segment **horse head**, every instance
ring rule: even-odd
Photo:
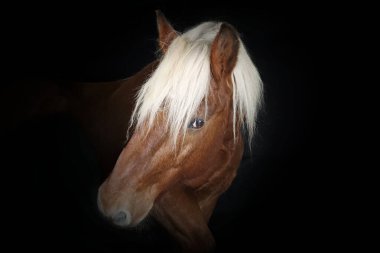
[[[159,46],[162,54],[156,69],[142,86],[138,94],[136,104],[131,121],[131,126],[134,130],[127,144],[122,151],[111,174],[99,188],[98,199],[99,210],[116,224],[122,226],[137,226],[153,209],[153,214],[168,230],[181,230],[180,222],[176,220],[174,212],[180,213],[181,205],[188,207],[184,219],[194,217],[195,222],[207,224],[219,195],[228,189],[235,175],[243,153],[243,130],[252,139],[256,115],[262,94],[260,77],[235,29],[228,23],[205,22],[181,34],[177,32],[161,13],[157,11],[157,20],[159,36]],[[172,221],[168,221],[167,217],[172,217]]]

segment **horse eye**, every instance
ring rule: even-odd
[[[195,129],[199,129],[199,128],[203,127],[204,123],[204,120],[199,118],[196,118],[192,120],[188,127],[191,128]]]

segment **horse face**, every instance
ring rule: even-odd
[[[116,224],[122,226],[134,226],[141,222],[148,214],[157,198],[171,187],[177,184],[182,184],[194,188],[204,185],[212,173],[225,162],[227,156],[224,147],[227,133],[232,139],[232,132],[229,127],[231,119],[230,114],[230,101],[225,93],[209,95],[206,114],[204,104],[201,105],[193,119],[189,122],[186,134],[178,137],[177,145],[174,145],[166,127],[166,118],[164,113],[160,113],[155,119],[154,127],[147,132],[143,127],[137,129],[121,153],[111,174],[99,189],[98,202],[100,210]]]

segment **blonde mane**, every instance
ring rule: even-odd
[[[175,142],[181,131],[185,134],[190,121],[194,116],[202,101],[206,102],[207,109],[207,98],[211,79],[210,62],[210,55],[211,45],[220,28],[221,23],[213,22],[205,22],[179,36],[172,42],[157,68],[151,76],[144,84],[138,93],[137,98],[130,125],[135,125],[137,129],[143,126],[149,131],[153,126],[154,120],[158,112],[165,111],[167,118],[166,128]],[[258,72],[251,60],[243,44],[239,38],[240,44],[237,63],[232,73],[233,87],[233,116],[234,126],[244,126],[250,141],[253,137],[256,117],[262,96],[262,83]]]

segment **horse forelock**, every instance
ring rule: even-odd
[[[175,143],[181,132],[185,135],[188,124],[192,118],[197,117],[196,113],[201,103],[205,101],[207,109],[207,98],[210,91],[210,82],[212,78],[210,67],[210,55],[211,45],[222,23],[212,22],[205,22],[180,35],[172,42],[167,51],[163,56],[158,66],[151,76],[143,85],[137,95],[137,99],[130,125],[135,125],[137,129],[144,127],[146,132],[152,128],[158,113],[162,112],[166,113],[166,128]],[[242,42],[239,38],[240,45],[238,55],[238,59],[231,78],[233,85],[233,126],[244,126],[251,141],[253,135],[257,112],[262,99],[262,83],[257,70],[249,56]]]

